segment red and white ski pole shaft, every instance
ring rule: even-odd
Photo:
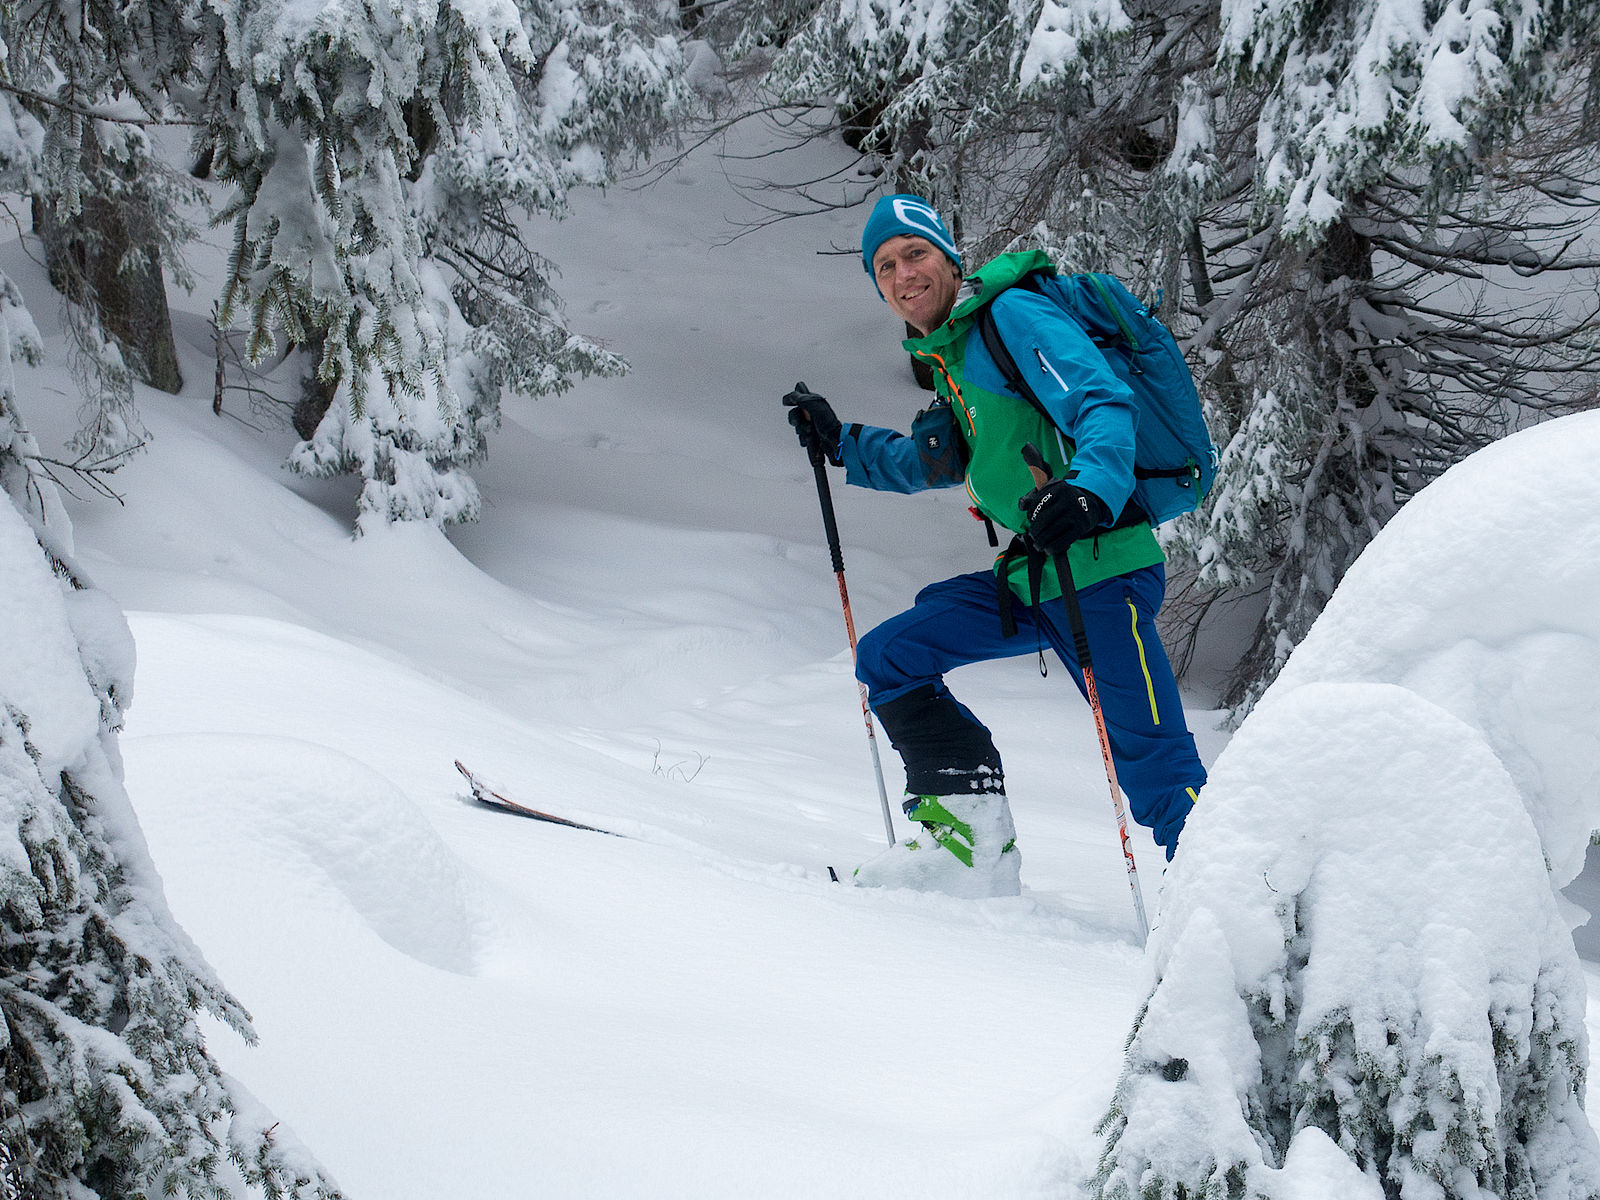
[[[1074,647],[1097,733],[1137,919],[1142,940],[1148,941],[1149,927],[1136,865],[1129,838],[1126,806],[1117,777],[1104,715],[1098,696],[1084,620],[1067,556],[1063,554],[1053,556],[1074,642]],[[1023,456],[1033,476],[1036,487],[1042,487],[1050,481],[1049,469],[1037,448],[1031,444],[1023,448]]]
[[[842,605],[848,640],[854,664],[856,656],[857,640],[845,577],[841,546],[831,492],[826,473],[825,455],[821,447],[813,443],[807,449],[814,471],[824,526]],[[860,700],[889,845],[893,846],[896,842],[891,813],[866,686],[858,681]]]

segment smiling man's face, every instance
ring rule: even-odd
[[[899,235],[885,241],[873,255],[874,281],[894,313],[924,334],[939,326],[949,314],[961,283],[961,273],[953,261],[927,239],[913,235]]]

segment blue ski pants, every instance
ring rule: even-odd
[[[1003,638],[995,575],[985,570],[932,584],[917,595],[911,608],[870,630],[858,642],[856,675],[868,690],[869,703],[906,765],[908,791],[917,794],[990,789],[984,781],[1000,779],[1000,759],[987,728],[949,693],[942,676],[953,668],[982,661],[1033,654],[1047,644],[1055,651],[1085,695],[1064,601],[1059,597],[1034,608],[1019,599],[1013,607],[1018,633]],[[1157,564],[1091,585],[1078,591],[1100,701],[1117,773],[1133,819],[1149,829],[1171,858],[1185,820],[1207,778],[1183,711],[1171,666],[1153,623],[1164,597],[1165,569]]]

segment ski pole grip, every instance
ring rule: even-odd
[[[816,470],[825,467],[825,454],[814,433],[805,445],[809,461]]]
[[[807,448],[813,467],[825,533],[829,548],[833,570],[838,575],[842,575],[844,568],[841,543],[827,473],[825,456],[820,447],[813,444]]]
[[[1036,445],[1028,443],[1023,446],[1021,453],[1024,461],[1033,476],[1035,487],[1042,487],[1049,482],[1051,477],[1047,463]]]

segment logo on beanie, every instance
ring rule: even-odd
[[[894,213],[897,220],[936,245],[953,259],[958,259],[959,255],[936,211],[925,202],[912,197],[896,197],[893,201]]]

